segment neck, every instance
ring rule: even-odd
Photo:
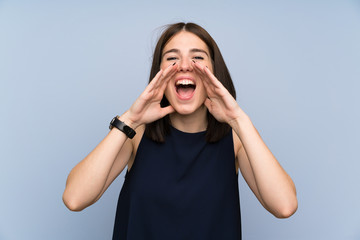
[[[204,104],[199,109],[197,109],[194,113],[186,115],[182,115],[176,112],[170,114],[170,117],[171,125],[177,129],[184,132],[193,133],[204,131],[207,129],[207,115],[206,117],[207,110]]]

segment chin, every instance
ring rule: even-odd
[[[193,114],[197,112],[204,111],[206,112],[206,108],[205,105],[197,106],[199,107],[193,106],[188,106],[184,105],[182,106],[178,106],[174,107],[176,113],[182,115],[189,115]]]
[[[194,110],[184,109],[175,109],[176,113],[182,115],[189,115],[195,112]]]

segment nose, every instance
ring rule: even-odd
[[[191,62],[192,60],[187,58],[183,58],[179,61],[178,65],[179,63],[179,71],[185,72],[190,71],[194,70],[193,69]]]

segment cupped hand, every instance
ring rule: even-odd
[[[175,73],[177,68],[176,64],[172,64],[166,68],[160,70],[137,99],[130,108],[130,109],[121,116],[120,119],[129,125],[134,129],[140,125],[149,123],[157,120],[175,111],[172,106],[168,106],[163,108],[159,105],[162,99],[166,88],[171,78]]]
[[[245,115],[245,114],[239,106],[234,98],[222,84],[213,74],[209,69],[198,62],[192,62],[194,69],[199,77],[202,81],[206,90],[208,98],[203,102],[209,111],[219,122],[223,122],[227,123],[231,126],[233,121]]]

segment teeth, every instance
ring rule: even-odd
[[[186,79],[182,79],[184,80],[180,80],[176,82],[176,86],[181,85],[179,84],[184,85],[195,85],[193,81]]]

